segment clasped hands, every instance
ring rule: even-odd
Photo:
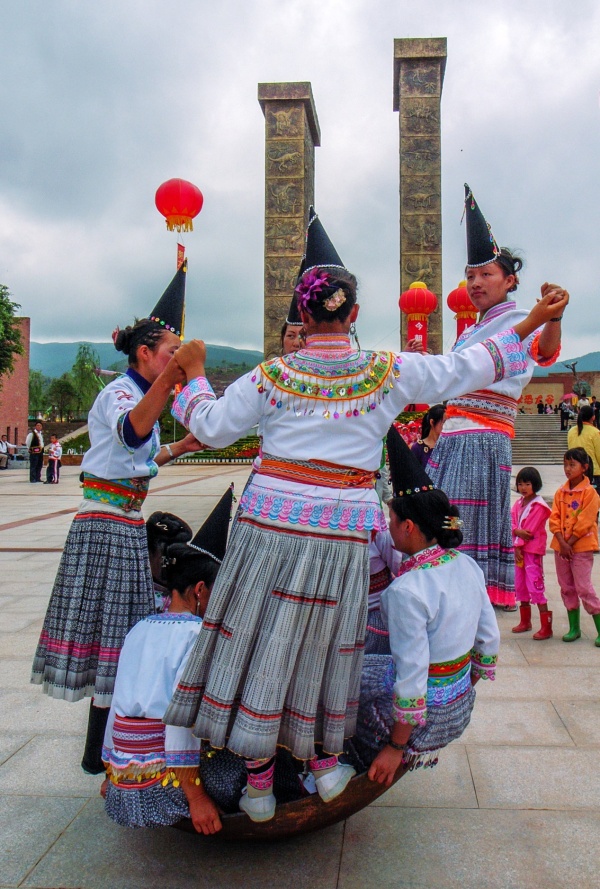
[[[188,381],[196,377],[205,375],[206,346],[202,340],[192,340],[179,347],[163,372],[163,379],[172,386]]]

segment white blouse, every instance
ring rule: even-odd
[[[222,397],[217,400],[206,377],[192,379],[174,402],[173,415],[204,443],[217,448],[230,444],[260,422],[263,436],[263,453],[289,460],[320,461],[375,472],[380,467],[382,440],[395,417],[411,402],[436,403],[476,387],[487,386],[507,375],[520,375],[527,367],[518,337],[510,330],[472,348],[446,356],[426,356],[411,353],[361,352],[351,349],[348,337],[309,337],[306,349],[264,363],[229,386]],[[277,525],[288,524],[356,531],[384,530],[386,525],[377,495],[372,488],[335,489],[272,478],[257,473],[240,501],[240,515]]]
[[[88,422],[91,446],[84,456],[82,463],[82,470],[103,479],[120,479],[153,476],[159,471],[154,459],[160,449],[159,424],[155,423],[150,435],[136,447],[128,445],[124,437],[123,425],[128,414],[143,398],[144,392],[129,372],[110,383],[99,393],[89,413]]]
[[[102,759],[118,771],[124,771],[133,766],[138,769],[144,768],[144,753],[124,755],[113,742],[113,728],[116,714],[124,717],[162,720],[202,625],[201,619],[189,614],[167,613],[150,616],[139,622],[128,632],[120,654],[113,696],[105,733]],[[165,729],[165,765],[172,768],[199,765],[200,740],[193,735],[191,728],[167,725]],[[153,755],[152,764],[157,761]]]
[[[487,593],[483,572],[471,558],[454,550],[443,550],[437,546],[419,553],[403,562],[400,575],[381,595],[381,611],[389,632],[390,646],[396,672],[394,687],[394,710],[397,721],[413,725],[423,725],[426,720],[428,706],[439,706],[452,701],[471,684],[470,672],[482,678],[494,679],[500,636],[495,615]]]

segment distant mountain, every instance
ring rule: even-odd
[[[577,358],[565,359],[570,364],[577,361],[576,373],[587,372],[600,372],[600,352],[593,352]],[[534,378],[545,377],[552,373],[572,373],[571,369],[566,367],[564,362],[559,362],[549,367],[536,367],[533,374]]]
[[[39,343],[31,341],[30,346],[30,369],[41,371],[45,376],[53,378],[58,377],[72,368],[81,342],[54,343]],[[243,364],[253,367],[263,359],[263,354],[259,351],[235,349],[231,347],[207,344],[207,368],[212,368]],[[126,359],[116,351],[112,342],[86,343],[96,351],[100,359],[100,366],[104,369],[125,369]]]

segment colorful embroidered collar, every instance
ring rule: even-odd
[[[437,567],[455,559],[459,555],[454,549],[446,550],[436,544],[435,546],[427,548],[423,550],[402,562],[398,574],[400,576],[412,570],[419,570]]]
[[[479,322],[473,326],[467,328],[457,340],[452,349],[453,352],[490,321],[504,314],[509,311],[516,309],[516,302],[511,300],[503,302],[490,308]]]
[[[401,356],[388,352],[361,352],[351,348],[348,335],[315,335],[308,338],[307,348],[262,364],[252,378],[260,392],[271,389],[270,404],[279,409],[294,410],[298,416],[320,411],[324,418],[357,417],[374,410],[394,386],[394,382],[400,375]]]

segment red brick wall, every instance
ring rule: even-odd
[[[29,370],[30,336],[30,317],[17,318],[20,325],[25,354],[21,356],[17,356],[14,363],[14,370],[12,374],[0,377],[0,434],[7,434],[9,441],[14,442],[17,435],[19,444],[24,443],[28,428]]]

